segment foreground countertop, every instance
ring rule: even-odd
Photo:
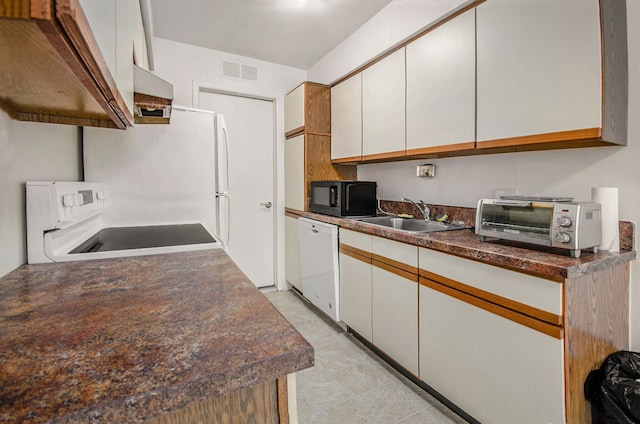
[[[490,239],[486,242],[480,242],[477,235],[471,229],[428,233],[410,233],[381,226],[361,222],[353,219],[336,217],[303,211],[300,216],[338,225],[343,228],[366,233],[451,254],[465,258],[561,282],[569,278],[574,278],[636,259],[636,250],[622,250],[616,253],[602,252],[595,254],[583,251],[580,258],[570,258],[568,251],[553,250],[494,239]]]
[[[221,249],[124,258],[22,266],[0,279],[0,422],[55,423],[117,422],[137,423],[265,381],[270,381],[313,365],[313,348],[281,315]]]

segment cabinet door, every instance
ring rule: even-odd
[[[601,127],[602,100],[601,87],[602,73],[599,12],[599,2],[595,0],[566,0],[550,1],[528,0],[490,0],[477,7],[477,142],[523,136]]]
[[[285,280],[301,292],[303,291],[300,261],[300,250],[299,229],[297,217],[285,216]]]
[[[384,154],[385,157],[403,156],[405,149],[405,49],[402,48],[362,72],[362,103],[363,143],[362,152],[363,156]]]
[[[475,145],[475,10],[470,10],[406,46],[407,88],[407,154],[416,154],[428,148],[465,143],[460,148],[473,149]]]
[[[331,160],[343,159],[360,160],[362,155],[362,74],[360,73],[335,86],[331,90],[331,127],[332,131],[331,146]]]
[[[496,424],[518,424],[565,423],[563,341],[497,315],[421,284],[420,289],[420,378],[459,407],[481,422]]]
[[[415,375],[419,375],[418,362],[418,286],[417,281],[413,281],[394,273],[376,266],[374,261],[372,276],[373,305],[372,309],[373,335],[373,343],[388,355]]]
[[[292,91],[286,95],[285,102],[285,134],[293,130],[299,129],[304,126],[305,90],[305,84],[301,84]]]
[[[285,207],[295,209],[304,212],[306,203],[305,192],[305,167],[304,163],[305,151],[305,135],[301,135],[285,141]]]
[[[342,321],[367,340],[372,343],[372,266],[369,258],[368,262],[364,257],[358,258],[342,253],[340,255],[340,317]]]

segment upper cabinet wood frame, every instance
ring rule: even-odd
[[[4,59],[0,67],[0,107],[16,120],[124,129],[133,125],[133,116],[121,94],[94,37],[85,14],[77,0],[1,0],[0,5],[0,53]]]

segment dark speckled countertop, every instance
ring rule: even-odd
[[[0,422],[50,423],[137,423],[261,382],[278,378],[313,365],[313,348],[279,313],[221,249],[114,259],[22,266],[0,279]]]
[[[524,245],[490,238],[487,242],[480,242],[477,235],[470,229],[440,232],[415,234],[371,224],[360,222],[353,219],[333,217],[304,211],[301,216],[339,225],[344,228],[362,232],[443,252],[497,266],[561,282],[568,278],[574,278],[600,269],[604,269],[636,259],[636,250],[622,250],[617,253],[600,252],[596,254],[583,251],[580,258],[575,259],[570,257],[567,251],[554,250],[528,245]]]

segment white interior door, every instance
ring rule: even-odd
[[[198,108],[215,111],[224,115],[229,137],[229,168],[230,216],[230,238],[228,252],[230,256],[256,286],[261,287],[275,285],[275,195],[274,172],[275,128],[274,102],[272,101],[210,91],[200,90],[198,96]]]

